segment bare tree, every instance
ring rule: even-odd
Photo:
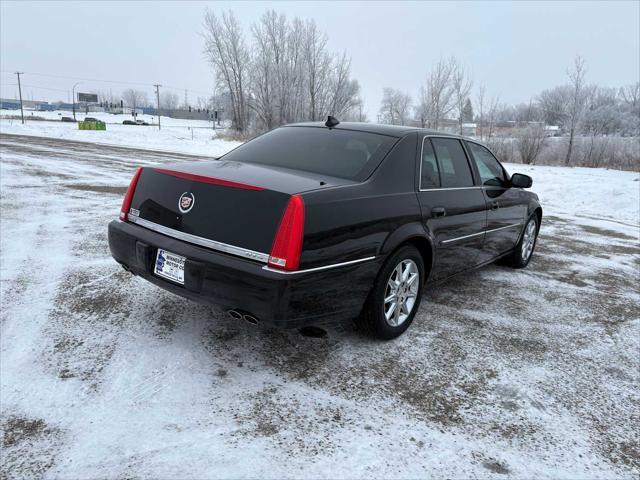
[[[640,81],[634,84],[628,85],[620,88],[620,96],[626,105],[632,108],[638,108],[640,105]]]
[[[231,11],[223,12],[220,20],[211,10],[206,11],[204,23],[205,52],[209,61],[225,84],[230,95],[231,105],[233,111],[232,118],[234,128],[240,132],[244,131],[247,126],[247,98],[246,93],[247,73],[246,69],[249,63],[249,54],[245,44],[240,25]]]
[[[582,122],[581,129],[582,133],[588,135],[588,145],[583,154],[582,163],[586,165],[596,167],[600,166],[603,161],[603,155],[607,152],[608,142],[600,140],[603,136],[611,135],[620,130],[624,117],[620,115],[620,107],[616,90],[611,88],[604,88],[592,86],[587,89],[588,93],[588,106],[585,110],[584,118]]]
[[[307,21],[305,26],[304,45],[304,51],[305,63],[307,70],[308,114],[309,120],[318,120],[326,102],[326,96],[329,72],[331,61],[329,56],[326,51],[327,36],[319,32],[314,21]]]
[[[620,88],[619,97],[622,104],[620,109],[622,114],[620,131],[623,135],[640,136],[640,81],[633,84]]]
[[[563,85],[548,90],[544,90],[537,98],[537,102],[542,112],[543,120],[549,125],[556,125],[564,128],[568,117],[568,112],[571,94],[571,88],[567,85]]]
[[[250,71],[249,106],[256,115],[261,126],[267,129],[289,122],[305,120],[318,120],[329,114],[336,116],[354,116],[354,110],[359,107],[360,84],[351,77],[351,60],[345,53],[338,55],[329,54],[326,49],[327,37],[319,32],[314,21],[303,22],[298,17],[289,22],[285,15],[279,15],[274,11],[267,11],[252,28],[252,67]]]
[[[164,91],[161,95],[161,104],[163,110],[177,110],[180,100],[179,96],[177,93],[169,91]]]
[[[293,23],[288,22],[284,14],[279,15],[271,9],[263,15],[258,23],[252,26],[254,44],[252,50],[256,52],[254,62],[260,74],[250,76],[252,80],[252,92],[255,98],[257,106],[257,113],[261,117],[267,128],[294,120],[298,111],[301,77],[301,23],[295,19]]]
[[[274,34],[273,30],[277,21],[277,17],[274,11],[269,11],[264,14],[259,23],[253,25],[252,30],[254,42],[254,57],[252,63],[254,75],[252,76],[251,87],[252,92],[250,106],[256,113],[258,117],[268,130],[272,129],[275,125],[276,108],[275,104],[278,102],[277,93],[277,73],[273,57],[275,56],[273,40]]]
[[[384,88],[382,101],[379,113],[381,114],[382,122],[394,125],[405,125],[408,119],[411,107],[411,99],[409,95],[397,90],[390,88]]]
[[[134,89],[130,88],[123,91],[122,93],[122,97],[126,106],[130,107],[133,110],[148,106],[149,102],[147,93],[141,90]]]
[[[546,138],[546,133],[543,124],[538,124],[536,125],[530,125],[517,132],[515,137],[515,146],[520,156],[522,163],[527,164],[534,164],[542,149]]]
[[[327,113],[338,117],[351,110],[357,105],[357,101],[360,90],[359,82],[350,78],[350,73],[351,59],[344,53],[335,57],[331,78],[329,83],[330,93],[330,98]]]
[[[478,118],[477,116],[478,123],[478,127],[477,131],[480,137],[481,142],[483,139],[484,129],[484,112],[485,92],[486,88],[484,84],[481,84],[478,89],[477,99],[478,111]]]
[[[492,98],[489,104],[488,117],[488,121],[489,127],[487,139],[490,140],[494,131],[496,117],[499,105],[499,97],[496,96]]]
[[[350,112],[350,116],[346,117],[350,120],[358,122],[367,122],[369,121],[366,114],[364,110],[364,100],[362,97],[358,96],[355,103],[353,110]]]
[[[568,71],[571,89],[571,94],[568,111],[569,140],[567,153],[565,159],[565,165],[569,165],[571,161],[574,139],[578,125],[581,119],[583,113],[585,101],[585,75],[586,71],[584,61],[579,55],[574,60],[573,70]]]
[[[455,62],[452,77],[454,96],[455,108],[457,112],[458,120],[459,134],[463,134],[464,112],[465,102],[467,100],[473,84],[472,80],[468,76],[465,72],[465,68]]]
[[[458,68],[457,62],[454,57],[447,60],[441,58],[432,68],[421,88],[420,95],[420,103],[418,109],[422,126],[438,129],[440,123],[455,107],[455,87],[453,83],[454,75]]]

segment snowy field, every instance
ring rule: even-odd
[[[229,147],[239,145],[235,142],[231,143],[217,139],[217,132],[212,127],[212,123],[204,120],[190,120],[161,117],[161,129],[158,130],[157,117],[149,115],[138,115],[136,119],[145,121],[151,125],[122,125],[123,120],[134,120],[130,114],[113,114],[97,112],[90,112],[86,115],[82,112],[75,112],[78,122],[89,116],[103,121],[107,124],[106,131],[97,131],[79,130],[77,123],[64,123],[60,121],[61,116],[72,117],[72,112],[66,111],[41,112],[35,111],[25,111],[26,124],[22,125],[19,118],[21,110],[0,110],[0,129],[0,133],[28,135],[121,146],[212,156],[218,156],[228,151]],[[30,116],[42,117],[48,121],[30,120]],[[19,117],[11,119],[2,117]]]
[[[26,131],[2,120],[0,140],[1,255],[0,424],[2,436],[1,478],[431,478],[637,478],[640,473],[640,319],[639,174],[634,172],[510,165],[509,170],[531,174],[545,210],[538,247],[527,270],[515,270],[496,265],[426,290],[415,323],[399,340],[383,343],[370,340],[347,328],[337,329],[322,339],[234,322],[221,311],[184,300],[124,272],[109,256],[105,226],[118,215],[123,193],[136,166],[188,158],[184,156],[43,138],[6,135]],[[210,156],[235,146],[215,139]],[[171,148],[191,152],[189,141],[176,140]],[[148,149],[162,149],[160,139],[149,139]]]

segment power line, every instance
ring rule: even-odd
[[[147,86],[156,86],[150,82],[149,83],[143,82],[135,82],[119,80],[110,80],[86,78],[72,76],[68,76],[36,72],[21,72],[28,75],[43,76],[53,78],[82,81],[128,85]],[[172,90],[182,91],[185,90],[184,88],[166,85],[163,85],[164,88],[168,88]],[[193,93],[205,95],[209,95],[212,93],[189,89],[185,89]],[[0,72],[13,74],[15,72],[11,72],[4,70]]]
[[[68,90],[52,88],[50,87],[45,87],[36,85],[26,84],[22,84],[22,86],[28,87],[30,88],[43,89],[47,90],[63,92],[67,93],[69,91]],[[18,84],[16,83],[5,83],[1,85],[4,86],[18,86]]]
[[[39,76],[43,76],[53,78],[65,79],[72,80],[94,82],[119,84],[138,85],[150,86],[150,83],[134,82],[126,81],[110,80],[87,78],[68,76],[58,75],[36,72],[22,72],[23,74]]]

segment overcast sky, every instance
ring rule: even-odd
[[[30,99],[67,100],[75,79],[38,75],[32,73],[138,83],[150,93],[155,82],[178,89],[182,99],[185,88],[191,89],[190,102],[210,92],[213,74],[203,55],[202,18],[206,7],[218,11],[232,8],[245,29],[270,7],[292,16],[315,19],[321,30],[329,34],[329,47],[336,51],[346,50],[352,59],[352,74],[360,83],[370,119],[375,120],[383,87],[390,86],[406,91],[415,98],[430,66],[441,56],[455,56],[472,71],[475,84],[485,83],[488,96],[499,95],[502,101],[510,103],[525,102],[542,90],[565,82],[567,68],[577,53],[586,59],[588,82],[609,86],[620,86],[638,81],[640,76],[640,2],[491,2],[487,3],[385,2],[346,3],[328,2],[96,2],[15,2],[4,0],[0,3],[0,95],[13,98],[17,91],[14,70],[25,71],[23,96]],[[77,89],[81,91],[112,90],[114,94],[129,86],[121,83],[86,81]]]

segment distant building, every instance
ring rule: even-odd
[[[544,128],[546,137],[553,137],[560,136],[561,132],[559,126],[551,125],[546,125]]]
[[[465,136],[475,137],[477,133],[477,124],[475,123],[463,123],[462,126],[462,135]]]
[[[0,99],[0,109],[11,110],[19,109],[20,108],[20,104],[19,100],[5,99]]]
[[[20,99],[0,99],[0,108],[3,109],[12,109],[10,110],[20,109]],[[44,101],[23,100],[23,107],[25,108],[39,110],[43,107],[49,105],[49,103]]]

